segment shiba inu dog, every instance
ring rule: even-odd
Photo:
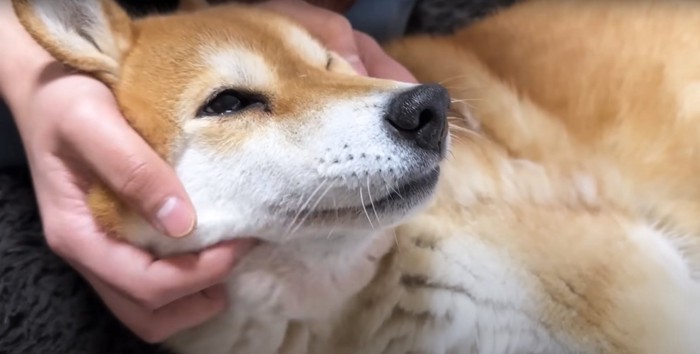
[[[238,265],[229,279],[233,308],[203,325],[174,336],[165,343],[177,353],[429,353],[665,353],[700,353],[700,138],[700,7],[690,1],[525,1],[449,36],[405,38],[385,47],[426,84],[414,85],[356,76],[344,61],[287,18],[243,5],[192,6],[180,13],[131,19],[111,0],[14,0],[15,10],[30,34],[60,61],[107,83],[133,127],[175,168],[199,212],[194,234],[181,240],[168,239],[121,205],[104,187],[96,186],[91,195],[94,214],[103,225],[128,241],[162,255],[196,250],[235,237],[254,235],[263,242]]]

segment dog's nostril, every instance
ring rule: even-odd
[[[419,122],[417,130],[418,129],[419,129],[430,123],[432,121],[438,119],[437,115],[434,110],[430,109],[425,109],[420,113],[419,118]]]
[[[385,120],[392,131],[402,138],[413,141],[421,148],[440,151],[444,145],[447,129],[447,122],[446,113],[449,107],[450,100],[447,91],[440,85],[421,85],[398,95],[391,101],[385,116]]]

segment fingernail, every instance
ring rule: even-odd
[[[194,213],[183,201],[176,197],[168,197],[157,212],[156,215],[157,223],[166,234],[172,237],[179,238],[186,236],[194,229],[196,219]]]
[[[359,56],[355,55],[351,55],[346,57],[345,58],[345,59],[354,69],[358,74],[365,76],[367,76],[367,71],[362,62]]]

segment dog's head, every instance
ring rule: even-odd
[[[439,86],[405,84],[354,75],[349,65],[295,24],[281,16],[243,5],[221,5],[192,12],[130,19],[113,0],[15,0],[15,10],[33,37],[61,62],[94,76],[110,86],[130,124],[175,168],[198,212],[198,224],[193,236],[177,241],[146,234],[146,224],[127,211],[121,211],[119,219],[111,216],[104,198],[96,198],[93,206],[105,225],[138,227],[124,234],[134,242],[151,245],[162,251],[200,247],[229,238],[253,235],[272,242],[337,233],[365,233],[397,223],[429,199],[438,178],[438,165],[446,151],[447,125],[445,116],[449,101],[446,91]]]

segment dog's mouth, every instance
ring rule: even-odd
[[[436,167],[425,174],[421,175],[402,184],[393,190],[387,195],[371,203],[364,205],[364,208],[373,208],[377,210],[385,210],[396,206],[397,203],[403,203],[414,204],[419,202],[425,198],[426,194],[430,194],[437,184],[440,172],[439,167]]]
[[[424,173],[414,177],[390,189],[389,193],[375,200],[363,200],[358,198],[360,202],[355,206],[346,206],[341,208],[329,209],[320,209],[308,211],[317,220],[327,219],[331,221],[336,220],[345,216],[353,216],[364,215],[369,213],[373,219],[378,215],[385,215],[406,214],[425,201],[431,196],[437,185],[440,174],[440,168],[437,166]]]

